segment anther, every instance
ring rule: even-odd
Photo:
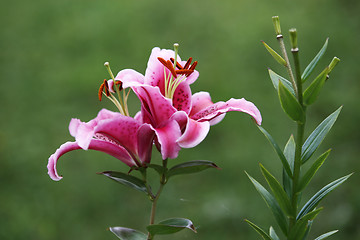
[[[176,64],[176,67],[179,69],[183,69],[183,68],[178,61]],[[174,65],[174,60],[175,62],[174,58],[170,58],[171,61]]]
[[[193,74],[194,70],[186,69],[179,69],[181,70],[176,70],[176,73],[179,74],[183,74],[187,76],[189,76],[192,72]]]
[[[175,78],[177,77],[176,71],[175,70],[170,60],[168,60],[167,63],[167,67]]]
[[[184,69],[187,69],[190,65],[190,64],[192,61],[192,57],[190,57],[187,61],[184,67]]]

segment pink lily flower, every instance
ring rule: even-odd
[[[128,116],[124,116],[119,113],[114,112],[104,109],[102,109],[98,114],[96,118],[86,123],[82,122],[78,119],[73,119],[70,121],[69,128],[70,134],[75,138],[75,142],[67,142],[61,145],[59,149],[57,149],[55,153],[50,156],[47,167],[49,176],[56,181],[63,179],[57,172],[56,166],[59,158],[64,154],[71,151],[81,149],[86,150],[90,149],[100,151],[108,154],[118,159],[130,167],[135,166],[142,166],[150,162],[154,136],[154,132],[149,124],[141,123],[137,120]]]
[[[154,129],[163,159],[170,158],[176,158],[181,147],[186,148],[190,148],[194,147],[204,140],[208,133],[211,126],[221,121],[229,111],[237,111],[246,113],[253,117],[257,124],[260,125],[262,120],[260,112],[254,104],[244,99],[231,99],[226,102],[222,102],[212,103],[209,92],[201,92],[192,94],[190,85],[197,80],[199,74],[195,69],[197,62],[191,64],[192,60],[190,57],[188,61],[182,61],[179,55],[175,56],[175,52],[171,50],[160,49],[156,47],[152,51],[147,66],[145,76],[131,69],[126,69],[119,72],[114,80],[121,81],[123,88],[131,87],[141,101],[141,117],[143,122],[151,124]]]

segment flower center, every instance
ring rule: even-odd
[[[176,89],[179,85],[179,84],[187,79],[194,71],[198,61],[194,61],[191,65],[192,60],[191,56],[187,61],[184,66],[183,66],[173,58],[170,58],[170,60],[166,60],[158,56],[158,60],[164,65],[165,91],[165,97],[172,99]],[[166,70],[167,68],[170,72],[168,75]]]

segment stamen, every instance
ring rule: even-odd
[[[190,57],[187,61],[184,67],[184,69],[187,69],[190,65],[190,64],[192,61],[192,57]]]
[[[101,84],[99,89],[98,94],[99,101],[103,100],[102,99],[102,95],[104,87],[104,84],[105,83]]]
[[[179,74],[183,74],[189,76],[192,72],[193,74],[194,70],[186,69],[179,69],[181,70],[176,70],[176,73]]]
[[[167,64],[166,60],[160,57],[158,57],[158,59],[166,68],[167,66]]]
[[[167,63],[167,67],[170,71],[174,77],[175,79],[177,76],[176,72],[170,60],[168,60]]]
[[[119,91],[122,91],[123,89],[122,85],[123,83],[121,81],[117,80],[116,82],[115,80],[115,85],[118,85],[119,89]]]
[[[179,69],[183,69],[183,68],[178,61],[176,64],[176,67]],[[174,65],[174,60],[175,62],[174,58],[170,58],[171,61]]]
[[[190,70],[195,70],[195,66],[196,67],[198,62],[196,61],[194,61],[194,62],[189,69]]]

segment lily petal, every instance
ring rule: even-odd
[[[246,113],[253,117],[258,125],[261,125],[262,119],[260,112],[255,105],[251,102],[245,100],[244,98],[240,99],[234,99],[232,98],[226,102],[218,102],[214,104],[209,106],[193,115],[191,118],[198,121],[210,121],[217,117],[230,111],[238,111]],[[216,123],[218,122],[220,121],[216,121]]]
[[[153,143],[152,145],[155,135],[154,131],[153,130],[149,124],[143,124],[138,130],[137,134],[138,148],[138,154],[139,158],[142,163],[150,163]]]
[[[173,98],[173,106],[179,111],[183,111],[187,113],[188,114],[190,113],[192,101],[191,103],[191,97],[192,95],[190,87],[186,82],[183,82],[179,84],[179,85],[176,89]]]
[[[163,159],[171,158],[172,159],[177,158],[179,152],[181,148],[180,147],[177,143],[177,141],[180,137],[181,135],[181,131],[179,126],[176,120],[169,120],[166,125],[160,128],[158,128],[154,129],[157,137],[157,139],[161,146],[161,152]]]
[[[89,149],[100,151],[108,154],[120,160],[126,164],[130,167],[135,164],[131,157],[126,149],[122,147],[106,141],[94,139],[92,139],[89,145]],[[58,159],[63,155],[68,152],[75,150],[82,149],[76,142],[66,142],[60,146],[60,148],[56,150],[56,152],[49,157],[47,166],[49,175],[52,180],[58,181],[62,179],[62,176],[58,175],[56,167]]]
[[[190,148],[194,147],[204,140],[208,133],[210,129],[210,122],[206,121],[202,122],[198,122],[194,120],[189,118],[187,123],[185,132],[183,134],[177,141],[180,146],[181,147],[186,148]]]
[[[127,69],[120,71],[115,78],[115,80],[118,80],[122,82],[122,87],[125,88],[136,86],[140,86],[144,84],[144,76],[136,71],[131,69]]]

